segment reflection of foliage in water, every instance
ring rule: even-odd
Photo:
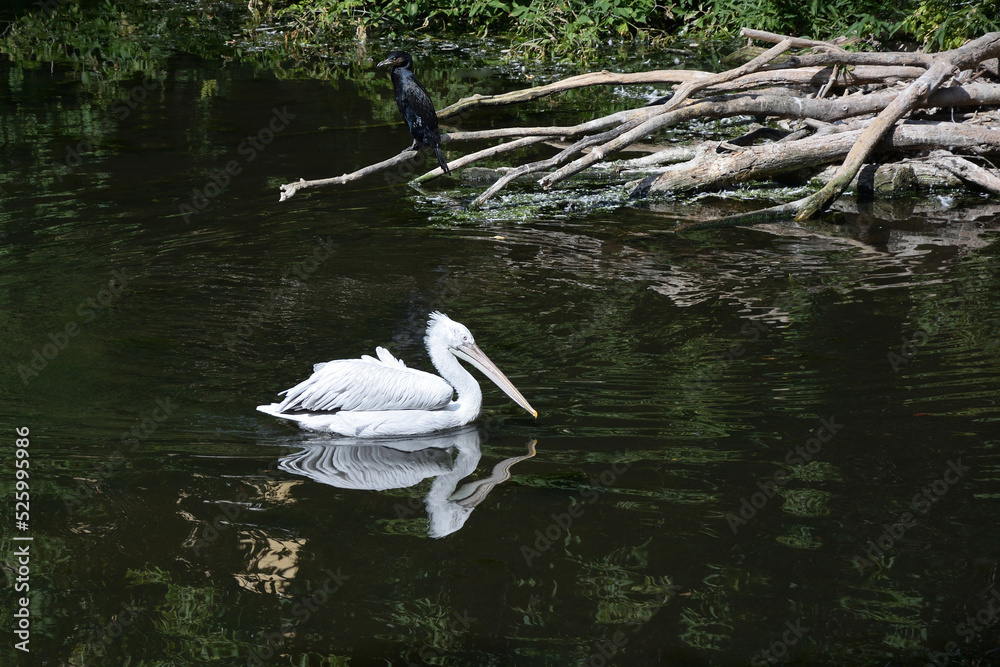
[[[912,322],[914,330],[925,332],[929,338],[927,343],[931,349],[941,347],[956,347],[955,341],[960,342],[959,348],[987,350],[994,359],[1000,351],[1000,321],[988,315],[997,299],[991,288],[995,287],[996,261],[986,256],[976,256],[957,265],[950,281],[942,284],[935,280],[926,284],[926,297],[915,302]]]
[[[642,573],[648,568],[648,541],[643,544],[633,547],[623,547],[615,550],[600,561],[583,563],[578,580],[583,588],[581,595],[597,599],[596,620],[600,624],[620,625],[625,624],[636,632],[655,615],[676,594],[677,588],[672,582],[672,576],[651,576]]]
[[[468,615],[467,610],[455,609],[427,598],[392,603],[387,613],[386,624],[390,627],[400,627],[399,633],[385,639],[396,641],[403,635],[407,645],[413,648],[411,660],[424,664],[447,664],[443,657],[455,652],[457,646],[461,646],[461,635],[467,632],[476,619]]]
[[[120,80],[138,73],[152,74],[175,51],[195,53],[207,57],[220,56],[234,8],[230,3],[155,4],[140,2],[117,2],[106,0],[94,5],[71,2],[62,3],[53,11],[38,10],[26,13],[13,22],[0,42],[0,51],[22,67],[37,68],[54,63],[67,66],[86,84],[92,84],[98,91],[104,82]]]
[[[12,62],[9,79],[12,94],[27,98],[41,86],[32,71],[47,70],[58,71],[59,76],[78,81],[82,95],[74,105],[48,101],[48,122],[34,125],[29,114],[23,122],[5,123],[6,140],[32,146],[36,152],[34,182],[42,188],[65,189],[63,179],[85,160],[101,159],[106,155],[109,138],[115,135],[117,125],[150,98],[162,94],[168,60],[178,51],[196,53],[210,59],[220,56],[233,8],[225,3],[198,5],[159,4],[107,1],[93,5],[70,2],[58,3],[53,11],[37,10],[25,13],[12,23],[0,40],[0,52]],[[217,92],[218,82],[208,81],[203,87],[203,94],[210,96]],[[50,147],[54,127],[65,137]]]
[[[101,664],[115,664],[148,649],[151,643],[166,642],[166,652],[183,665],[230,660],[249,653],[253,644],[235,639],[232,631],[223,627],[224,617],[218,613],[221,605],[218,591],[211,587],[182,585],[174,581],[169,572],[157,567],[128,571],[125,585],[119,587],[120,593],[105,606],[111,613],[83,608],[80,622],[76,624],[81,633],[65,642],[68,654],[67,664],[82,667]]]

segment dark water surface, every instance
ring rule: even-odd
[[[662,233],[713,202],[582,206],[586,189],[562,191],[541,205],[519,206],[530,187],[501,198],[482,217],[465,216],[458,206],[480,190],[450,180],[420,192],[379,179],[304,193],[278,205],[279,183],[337,175],[394,154],[410,142],[392,107],[389,83],[361,96],[351,81],[279,80],[235,65],[213,66],[178,59],[161,79],[123,86],[135,105],[93,97],[56,71],[0,68],[0,282],[4,496],[3,665],[139,665],[490,665],[991,664],[998,663],[1000,466],[1000,293],[994,211],[985,205],[945,219],[937,200],[890,214],[851,213],[844,228],[821,224],[793,235],[734,228],[675,237]],[[253,410],[307,375],[313,362],[369,354],[380,344],[418,368],[431,369],[421,342],[427,314],[437,308],[462,322],[541,414],[534,420],[485,382],[485,412],[472,430],[387,445],[332,444]],[[30,521],[25,531],[15,525],[15,428],[30,428]],[[30,543],[30,655],[15,651],[17,556]],[[463,130],[519,121],[508,112],[469,117]]]

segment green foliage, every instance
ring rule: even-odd
[[[668,15],[654,0],[599,0],[595,3],[573,0],[556,3],[534,0],[525,3],[496,0],[460,0],[456,2],[443,2],[439,0],[391,0],[377,3],[369,0],[303,0],[283,10],[279,15],[293,18],[300,32],[330,31],[334,32],[364,34],[371,30],[384,31],[391,38],[417,30],[427,29],[473,33],[481,37],[500,31],[509,33],[515,40],[514,52],[584,56],[590,55],[598,44],[609,38],[641,38],[649,36],[651,28],[666,28]]]
[[[1000,30],[1000,0],[968,0],[956,2],[955,0],[921,0],[900,24],[901,29],[936,50],[945,50],[958,47],[968,39],[977,37],[987,32]]]
[[[866,40],[881,40],[889,37],[895,32],[897,23],[905,17],[903,5],[888,5],[880,0],[810,0],[806,3],[792,0],[680,0],[671,9],[684,25],[683,30],[716,37],[735,36],[743,26],[779,33],[818,39],[827,39],[839,36],[856,36]]]
[[[439,0],[302,0],[284,10],[282,16],[292,16],[302,31],[333,30],[341,34],[380,31],[392,38],[419,30],[458,31],[484,36],[502,31],[514,38],[511,54],[570,57],[584,59],[593,54],[596,46],[607,41],[659,38],[670,32],[714,39],[736,36],[743,26],[780,33],[821,39],[852,36],[873,45],[891,38],[913,38],[938,49],[952,48],[987,31],[1000,29],[1000,0],[928,0],[906,0],[888,4],[879,0],[674,0],[664,5],[654,0],[601,0],[591,3],[580,0],[564,0],[555,3],[538,0],[459,0],[450,3]]]
[[[602,41],[609,38],[626,39],[648,36],[647,27],[654,17],[655,2],[648,0],[628,3],[621,0],[599,0],[593,4],[580,2],[567,2],[556,4],[535,0],[525,6],[514,1],[510,14],[515,34],[523,40],[514,51],[535,51],[540,55],[551,53],[572,53],[578,56],[586,56]]]
[[[915,39],[933,49],[948,49],[991,30],[1000,30],[1000,0],[922,0],[905,0],[889,5],[879,0],[665,0],[562,0],[555,2],[532,0],[299,0],[281,10],[282,0],[254,0],[247,6],[240,0],[204,0],[182,5],[144,0],[52,0],[50,8],[24,12],[0,37],[0,52],[28,68],[53,63],[68,65],[84,83],[98,88],[138,73],[152,74],[175,51],[186,51],[208,57],[234,55],[267,62],[270,67],[283,70],[290,56],[298,68],[323,65],[332,47],[348,60],[365,60],[364,47],[369,34],[393,41],[421,34],[459,33],[483,38],[501,33],[511,46],[504,54],[514,57],[547,57],[576,62],[588,60],[609,42],[634,46],[638,40],[657,46],[668,34],[709,40],[734,37],[744,25],[783,34],[827,39],[843,35],[857,37],[871,45],[892,39]],[[231,41],[231,25],[242,20],[246,39]],[[259,30],[262,25],[281,22],[282,30]]]

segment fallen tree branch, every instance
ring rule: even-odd
[[[1000,194],[1000,176],[961,157],[943,151],[932,153],[930,157],[935,159],[939,164],[959,178],[994,194]]]
[[[755,211],[737,214],[714,220],[708,220],[683,224],[675,229],[672,233],[681,233],[703,229],[732,227],[753,224],[760,224],[777,221],[785,220],[790,216],[795,214],[806,200],[801,199],[793,202],[778,205]]]
[[[742,115],[765,116],[781,116],[789,118],[809,118],[827,121],[835,121],[854,116],[881,111],[899,97],[896,93],[889,92],[879,94],[859,95],[827,100],[804,99],[774,95],[743,95],[720,98],[707,98],[693,102],[674,111],[650,118],[585,156],[541,179],[540,184],[546,189],[644,136],[665,127],[696,118],[712,118]],[[931,97],[926,104],[936,106],[954,106],[982,103],[985,99],[1000,103],[1000,86],[975,85],[975,90],[949,89],[939,97]]]
[[[279,202],[290,198],[299,191],[309,188],[330,185],[339,185],[360,179],[414,159],[419,153],[415,150],[406,150],[393,157],[378,163],[365,167],[354,172],[337,177],[307,181],[302,179],[296,182],[280,185],[281,192]]]
[[[573,126],[528,127],[524,128],[519,127],[467,132],[455,132],[442,135],[442,143],[450,141],[472,141],[499,138],[531,136],[561,137],[570,136],[603,129],[624,123],[635,118],[648,115],[652,112],[644,108],[618,112]]]
[[[773,209],[783,215],[793,210],[801,220],[826,207],[850,184],[865,164],[866,180],[884,153],[951,148],[967,153],[999,153],[995,110],[982,111],[984,106],[1000,107],[1000,84],[969,83],[977,77],[966,71],[1000,54],[1000,33],[991,33],[958,48],[941,54],[848,52],[836,44],[788,37],[746,29],[743,35],[777,44],[745,65],[717,74],[685,70],[626,73],[594,72],[537,87],[490,96],[474,95],[442,109],[438,117],[447,118],[476,107],[518,103],[572,89],[601,85],[669,84],[677,86],[672,96],[654,104],[623,111],[570,126],[499,128],[451,132],[440,137],[451,148],[462,142],[498,142],[453,159],[448,166],[456,170],[486,159],[543,143],[557,149],[555,155],[510,168],[469,204],[477,208],[516,179],[551,170],[537,182],[546,190],[575,174],[605,161],[611,155],[644,142],[665,143],[649,135],[685,122],[718,118],[779,119],[780,130],[763,128],[734,139],[664,149],[640,159],[601,165],[608,169],[646,169],[635,176],[648,176],[632,194],[681,191],[724,185],[844,160],[839,169],[813,196]],[[339,177],[281,185],[281,201],[303,189],[348,183],[407,163],[421,154],[407,150],[399,155]],[[938,174],[963,172],[966,182],[992,183],[993,174],[955,156],[948,173],[941,162]],[[941,120],[965,119],[965,124],[943,123],[922,126],[902,120],[917,110],[927,110],[919,118]],[[415,179],[418,184],[442,175],[437,167]],[[649,176],[651,166],[687,160]],[[792,48],[810,49],[814,52],[789,56],[778,62]],[[978,68],[988,78],[993,70]],[[905,172],[887,167],[885,173]]]
[[[905,59],[894,62],[890,59],[871,59],[859,63],[854,56],[877,55],[882,54],[858,54],[846,52],[849,57],[840,59],[834,56],[815,61],[807,61],[804,55],[786,65],[774,64],[732,80],[707,86],[703,90],[713,94],[778,85],[816,85],[818,79],[824,82],[829,78],[829,66],[836,64],[854,66],[849,78],[851,86],[916,79],[926,70],[913,60]],[[551,84],[494,95],[476,95],[460,100],[438,112],[439,119],[467,113],[471,108],[515,104],[570,90],[601,85],[682,84],[711,77],[709,73],[687,70],[658,70],[658,71],[621,74],[602,72],[581,75]],[[574,85],[565,85],[575,80]]]
[[[807,219],[826,206],[847,187],[876,145],[892,128],[895,123],[906,115],[942,83],[954,71],[954,66],[948,61],[938,61],[926,73],[915,81],[879,114],[878,118],[860,135],[848,154],[838,173],[819,191],[810,196],[795,218],[799,221]]]
[[[606,155],[615,152],[624,146],[637,140],[646,134],[665,125],[663,117],[667,116],[687,99],[683,97],[677,101],[672,100],[664,107],[666,111],[662,117],[651,119],[619,134],[614,139],[540,180],[539,184],[545,189],[549,189],[553,185],[603,159]],[[785,40],[744,65],[714,78],[711,83],[725,82],[757,70],[773,60],[790,47],[792,40]]]
[[[574,76],[545,85],[494,95],[474,95],[460,100],[438,111],[438,119],[448,118],[478,107],[499,106],[529,101],[553,94],[570,90],[594,86],[617,85],[652,84],[660,83],[681,84],[697,79],[712,76],[704,72],[685,70],[659,70],[648,72],[624,73],[613,73],[606,70]]]
[[[574,76],[547,84],[494,95],[475,95],[462,99],[438,111],[438,119],[445,119],[480,107],[508,105],[530,101],[561,92],[595,86],[651,84],[682,84],[695,83],[713,76],[705,72],[688,70],[657,70],[646,72],[618,73],[603,70]],[[780,64],[771,65],[768,69],[785,70],[792,68],[824,67],[829,65],[911,67],[925,68],[930,66],[931,55],[917,53],[895,53],[891,54],[856,52],[850,52],[830,43],[799,38],[791,38],[772,33],[744,28],[741,34],[750,38],[779,43],[788,39],[790,48],[821,48],[825,53],[795,56]],[[741,82],[743,88],[762,84],[751,81]],[[914,78],[921,73],[907,73]]]
[[[512,170],[506,174],[477,197],[469,204],[469,208],[474,210],[482,206],[484,202],[495,194],[509,183],[526,174],[548,169],[567,160],[570,156],[588,147],[604,141],[618,130],[612,130],[601,134],[583,138],[554,156],[550,158],[527,164]],[[634,125],[639,122],[634,120],[629,123]]]
[[[774,33],[748,28],[742,28],[740,35],[752,39],[774,43],[780,43],[786,40],[790,40],[792,48],[817,48],[842,53],[846,53],[846,51],[840,47],[829,42],[813,40],[804,38],[797,38],[780,35]]]
[[[826,67],[813,66],[790,69],[777,66],[748,74],[727,83],[714,85],[705,89],[707,93],[716,94],[735,91],[756,89],[767,86],[816,86],[828,83],[833,65],[843,65],[844,63],[831,62]],[[925,72],[924,68],[912,66],[857,65],[843,75],[843,85],[860,86],[877,83],[886,84],[916,79]]]
[[[916,67],[922,71],[926,69],[932,64],[933,56],[921,53],[905,53],[851,52],[842,50],[838,51],[791,56],[787,61],[770,65],[765,69],[799,68],[808,67],[823,67],[835,65],[854,66],[899,67]]]
[[[453,161],[449,162],[449,170],[455,170],[465,167],[478,161],[525,147],[547,141],[547,136],[535,136],[533,137],[525,137],[509,142],[496,145],[471,154],[466,155]],[[430,171],[414,179],[413,184],[419,184],[440,176],[444,173],[440,167],[436,167]]]
[[[647,107],[619,112],[573,126],[503,128],[481,131],[455,132],[442,135],[442,143],[517,137],[539,139],[519,144],[508,142],[494,152],[481,151],[450,162],[460,169],[482,159],[537,143],[545,138],[574,136],[611,127],[625,128],[629,121],[647,121],[660,117],[660,122],[645,127],[649,132],[696,118],[715,118],[740,115],[775,116],[829,122],[880,111],[898,95],[893,91],[888,92],[820,100],[795,98],[786,95],[766,94],[714,97],[691,101],[674,112],[664,112],[664,107]],[[992,84],[970,84],[937,90],[922,106],[937,107],[971,107],[1000,104],[1000,86]],[[338,177],[307,181],[303,180],[282,185],[280,201],[284,201],[303,189],[349,183],[409,161],[417,156],[417,151],[406,151],[386,160]],[[439,167],[418,178],[422,183],[442,175]],[[553,167],[548,162],[537,170]]]
[[[790,49],[793,39],[786,39],[759,56],[739,67],[710,77],[697,79],[682,84],[675,92],[671,99],[665,105],[665,110],[669,111],[674,109],[687,100],[691,93],[701,90],[713,85],[726,83],[757,71],[762,67]]]

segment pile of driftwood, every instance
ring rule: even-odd
[[[507,140],[448,162],[451,171],[534,144],[576,140],[551,157],[503,170],[503,175],[469,204],[475,209],[514,180],[543,173],[537,182],[545,190],[652,136],[661,129],[696,119],[739,117],[767,118],[768,127],[758,127],[740,138],[682,147],[672,146],[646,156],[614,165],[620,168],[648,168],[671,165],[628,186],[633,197],[712,188],[840,163],[820,190],[803,199],[719,222],[750,222],[793,216],[801,221],[823,210],[861,175],[878,188],[883,179],[892,190],[947,173],[979,189],[1000,193],[1000,175],[962,156],[1000,155],[1000,86],[997,82],[1000,33],[991,33],[951,51],[934,54],[905,52],[873,53],[848,51],[833,43],[787,37],[744,28],[744,37],[777,44],[744,65],[719,74],[684,69],[618,74],[605,71],[572,77],[551,84],[498,95],[466,97],[438,112],[442,121],[481,107],[523,102],[570,89],[598,85],[677,84],[672,96],[652,104],[567,127],[526,127],[449,133],[441,136],[451,149],[458,142]],[[346,183],[414,161],[419,153],[406,150],[393,158],[340,177],[281,185],[281,201],[308,187]],[[418,183],[442,175],[440,167],[415,179]]]

